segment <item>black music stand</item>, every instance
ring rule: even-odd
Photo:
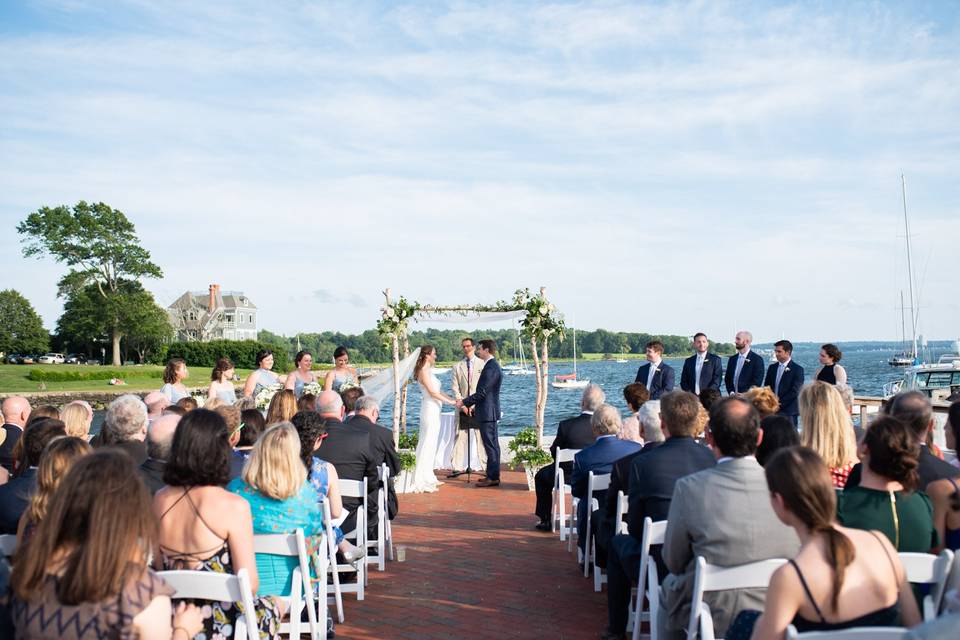
[[[475,420],[473,416],[459,411],[458,430],[467,431],[467,460],[466,465],[467,483],[471,482],[470,478],[473,471],[471,467],[472,459],[472,449],[471,451],[472,437],[471,430],[479,430],[480,424]]]

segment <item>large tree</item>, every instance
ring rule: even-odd
[[[17,226],[17,230],[24,238],[23,254],[28,257],[49,255],[71,268],[59,282],[59,294],[63,296],[94,284],[102,305],[109,314],[107,330],[112,343],[112,361],[115,366],[121,365],[120,342],[124,332],[120,310],[127,306],[128,288],[124,288],[123,282],[146,277],[161,278],[162,270],[151,261],[149,252],[141,247],[133,225],[122,212],[102,203],[91,204],[81,201],[71,208],[62,205],[54,208],[43,207],[32,213]]]
[[[9,289],[0,291],[0,352],[7,353],[25,353],[30,354],[47,351],[49,347],[49,334],[43,326],[41,317],[37,314],[28,300],[17,291]]]
[[[90,345],[97,346],[117,333],[121,337],[125,361],[128,348],[137,351],[138,361],[142,363],[152,351],[172,338],[173,332],[168,313],[156,303],[153,297],[139,282],[122,280],[117,287],[120,294],[104,301],[97,286],[93,284],[67,292],[64,311],[57,323],[58,336],[73,348],[89,350]]]

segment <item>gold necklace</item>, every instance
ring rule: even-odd
[[[896,499],[894,491],[889,491],[891,509],[895,530],[895,549],[899,551],[899,520],[896,507]]]

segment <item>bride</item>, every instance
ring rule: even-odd
[[[434,461],[439,444],[441,407],[443,403],[455,405],[455,400],[440,391],[440,382],[433,372],[433,365],[436,360],[436,351],[432,345],[423,345],[413,375],[419,384],[422,396],[420,417],[418,445],[416,451],[417,464],[413,474],[412,484],[406,490],[412,493],[437,491],[441,483],[437,480],[433,470]]]

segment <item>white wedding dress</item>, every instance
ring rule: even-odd
[[[406,492],[410,493],[433,492],[438,491],[439,485],[444,483],[437,480],[434,471],[434,462],[439,444],[440,428],[440,419],[442,403],[431,396],[428,390],[419,383],[421,394],[421,405],[418,444],[416,451],[417,464],[413,472],[411,483],[407,485]],[[440,389],[439,379],[433,374],[431,368],[426,377],[431,391],[436,392]]]

